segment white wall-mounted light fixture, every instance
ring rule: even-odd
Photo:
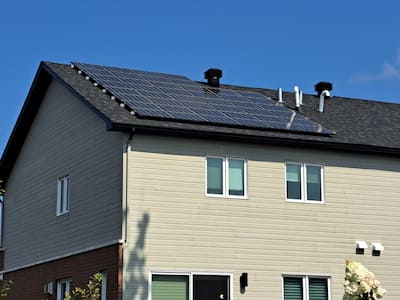
[[[371,244],[372,246],[372,250],[378,251],[382,251],[384,250],[384,246],[380,243],[375,243],[377,242]]]
[[[372,256],[381,256],[381,253],[384,249],[383,245],[380,243],[371,243],[372,249]]]
[[[380,243],[376,242],[372,243],[371,242],[372,250],[372,255],[375,256],[380,256],[382,251],[384,250],[384,246]]]
[[[356,241],[356,254],[364,254],[365,250],[366,248],[367,250],[368,246],[366,242],[364,241],[358,240],[360,241]]]
[[[367,243],[364,241],[356,241],[356,247],[362,249],[367,249],[368,247]]]

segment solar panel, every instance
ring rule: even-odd
[[[140,118],[157,118],[161,119],[243,127],[273,130],[283,130],[287,131],[329,135],[335,133],[287,108],[278,104],[274,101],[260,93],[255,92],[206,87],[183,76],[133,70],[120,68],[78,63],[72,63],[74,67],[81,71],[84,76],[88,76],[102,88],[106,89],[113,96],[126,105],[128,109],[134,111],[136,116]]]

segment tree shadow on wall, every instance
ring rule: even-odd
[[[148,277],[145,271],[146,256],[145,255],[145,240],[148,227],[150,220],[150,216],[148,213],[144,213],[139,221],[138,220],[136,231],[137,229],[137,236],[134,248],[130,251],[128,259],[126,276],[128,277],[126,280],[127,285],[127,289],[124,291],[129,295],[128,298],[130,299],[137,300],[135,299],[147,300]]]

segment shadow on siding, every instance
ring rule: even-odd
[[[129,291],[128,294],[133,297],[130,299],[137,299],[146,300],[147,298],[148,278],[144,268],[146,261],[145,250],[144,252],[145,244],[145,240],[148,227],[150,219],[150,215],[148,213],[144,213],[139,221],[138,220],[137,227],[138,233],[136,242],[133,251],[131,251],[127,265],[127,269],[129,273],[127,280],[129,286],[132,287],[133,285],[133,291]]]

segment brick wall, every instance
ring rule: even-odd
[[[107,300],[122,300],[122,245],[113,245],[107,247],[41,264],[31,267],[11,272],[6,273],[4,278],[13,281],[13,285],[10,293],[7,299],[12,300],[44,299],[51,300],[56,300],[57,290],[57,280],[65,278],[72,278],[71,288],[78,286],[82,287],[86,285],[90,276],[95,273],[101,271],[107,272]],[[48,295],[44,294],[44,285],[49,282],[53,282],[53,295]]]

